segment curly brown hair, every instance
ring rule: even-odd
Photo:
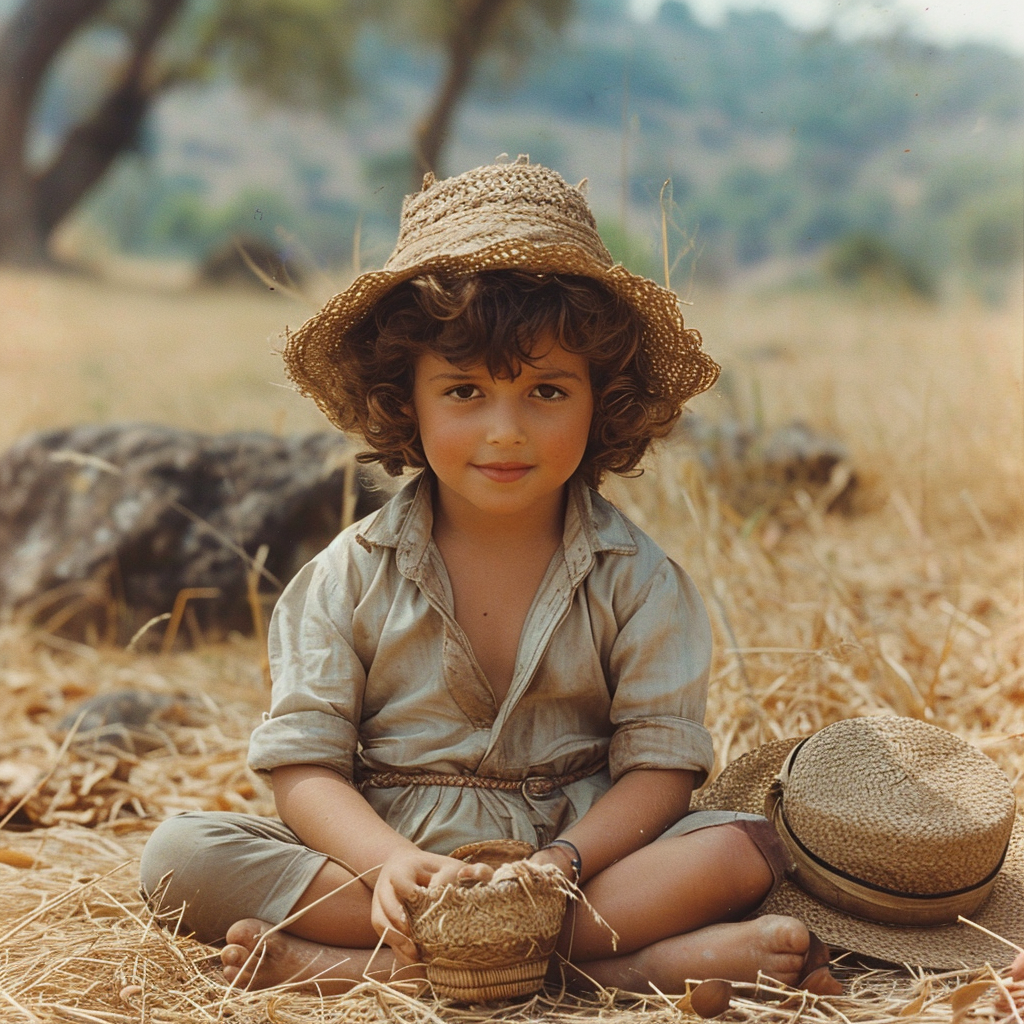
[[[357,456],[362,463],[379,462],[387,473],[397,477],[405,467],[418,468],[427,465],[411,408],[416,358],[430,351],[462,368],[483,364],[494,377],[516,379],[524,364],[530,365],[534,340],[545,335],[556,337],[566,350],[582,355],[589,363],[594,409],[588,442],[578,473],[594,488],[608,471],[625,475],[635,470],[652,440],[666,435],[677,420],[682,408],[657,391],[642,342],[644,324],[630,303],[589,278],[504,270],[483,272],[444,280],[425,274],[400,284],[380,301],[372,314],[354,329],[335,357],[344,388],[342,401],[335,409],[338,426],[361,435],[372,449]]]

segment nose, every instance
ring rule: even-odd
[[[513,401],[498,401],[491,406],[487,427],[487,443],[496,446],[503,446],[521,444],[527,440],[521,416]]]

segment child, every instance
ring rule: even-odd
[[[229,814],[187,814],[168,820],[155,831],[142,859],[143,888],[165,913],[179,907],[183,927],[209,943],[223,940],[223,976],[241,987],[296,982],[336,993],[367,977],[418,977],[401,898],[414,887],[490,876],[446,855],[458,845],[486,838],[526,839],[537,848],[533,861],[557,864],[619,935],[618,943],[587,914],[568,914],[559,954],[595,983],[636,991],[680,991],[688,977],[754,981],[760,970],[782,981],[836,991],[822,947],[795,918],[748,918],[781,874],[778,840],[766,820],[733,812],[687,812],[691,793],[713,765],[710,735],[703,725],[711,646],[708,618],[691,581],[641,531],[594,491],[605,472],[629,473],[676,420],[686,399],[712,385],[719,369],[684,327],[675,295],[611,262],[580,190],[522,157],[437,183],[428,175],[422,192],[405,200],[398,244],[384,270],[362,276],[287,340],[288,374],[340,429],[360,434],[388,473],[422,469],[383,509],[346,530],[293,579],[274,611],[269,644],[274,678],[272,709],[252,735],[249,763],[270,775],[280,822]]]

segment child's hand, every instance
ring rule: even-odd
[[[568,880],[575,882],[579,880],[574,877],[576,873],[573,869],[572,854],[563,846],[544,847],[536,852],[528,859],[532,862],[541,865],[554,864]]]
[[[373,893],[371,919],[374,929],[392,949],[400,966],[418,962],[418,952],[410,937],[409,927],[402,899],[418,886],[429,888],[462,881],[487,882],[493,874],[493,869],[484,864],[468,864],[459,860],[414,849],[404,849],[391,856],[381,867]]]

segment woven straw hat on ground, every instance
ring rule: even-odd
[[[966,924],[956,924],[959,914],[1017,945],[1024,945],[1024,829],[1008,779],[991,759],[952,733],[911,718],[876,717],[843,720],[806,739],[773,741],[732,763],[695,801],[695,809],[730,809],[765,814],[774,822],[791,858],[789,876],[757,912],[794,915],[832,947],[893,963],[944,970],[1006,964],[1013,956],[1013,948]]]
[[[439,182],[428,173],[421,191],[404,200],[398,243],[382,270],[363,274],[288,338],[283,354],[287,372],[302,393],[312,398],[336,426],[339,379],[334,354],[347,344],[351,330],[369,315],[377,303],[398,284],[423,273],[452,278],[482,271],[515,269],[529,272],[582,276],[594,279],[633,305],[645,327],[643,342],[662,396],[678,406],[713,385],[720,367],[702,349],[698,333],[685,329],[677,295],[652,281],[633,274],[614,262],[599,236],[582,190],[569,184],[556,173],[521,156],[514,162],[484,166]]]
[[[490,883],[415,889],[406,901],[412,937],[417,946],[436,995],[467,1003],[485,1002],[533,994],[541,988],[564,918],[569,886],[561,872],[551,865],[538,866],[524,859],[534,852],[530,844],[512,841],[474,843],[453,851],[453,856],[471,863],[485,863],[497,869]]]

